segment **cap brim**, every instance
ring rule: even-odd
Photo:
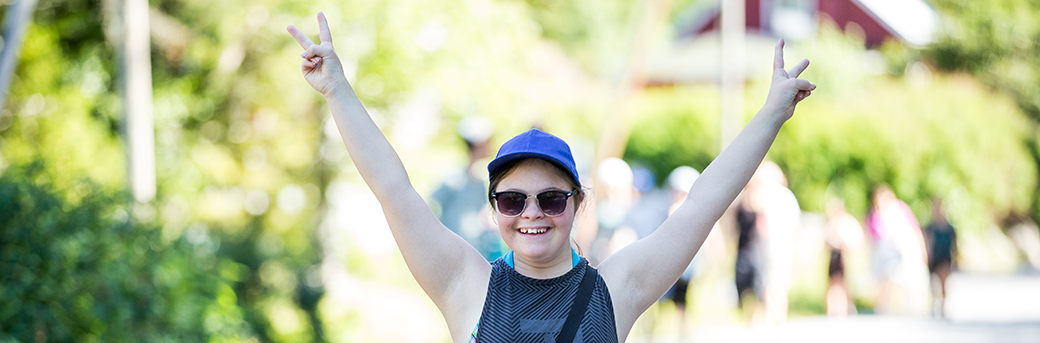
[[[519,152],[516,153],[500,156],[488,164],[489,175],[495,173],[503,166],[514,161],[527,158],[538,158],[550,162],[564,171],[573,178],[580,186],[580,181],[575,171],[571,170],[564,162],[545,154],[529,152]]]

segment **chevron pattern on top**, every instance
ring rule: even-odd
[[[536,279],[523,276],[510,267],[500,258],[492,263],[492,271],[485,302],[481,317],[476,341],[482,343],[504,343],[508,342],[553,343],[567,316],[588,263],[583,257],[577,265],[564,275],[549,279]],[[609,292],[603,279],[598,276],[588,308],[573,342],[618,342],[614,314]]]

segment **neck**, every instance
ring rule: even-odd
[[[573,267],[573,262],[572,253],[569,245],[566,249],[557,254],[549,261],[542,262],[530,260],[514,253],[510,254],[513,260],[513,268],[520,274],[531,278],[540,279],[548,279],[558,277],[570,271]]]

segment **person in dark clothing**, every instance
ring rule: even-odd
[[[762,248],[756,223],[757,215],[746,197],[738,206],[736,214],[737,227],[739,231],[735,269],[735,284],[737,291],[738,307],[744,308],[744,301],[747,296],[753,295],[757,301],[761,302],[763,297],[762,272]]]
[[[855,307],[851,300],[846,282],[846,259],[849,253],[863,242],[863,229],[859,221],[846,211],[844,203],[840,198],[833,198],[828,201],[826,206],[827,220],[825,239],[825,244],[830,253],[828,268],[828,286],[826,298],[827,312],[828,316],[845,316],[851,313],[856,313]]]
[[[932,206],[932,220],[925,230],[926,241],[928,248],[928,265],[930,273],[934,276],[933,281],[938,281],[940,294],[936,297],[936,305],[935,314],[941,318],[945,318],[945,306],[947,294],[947,280],[953,270],[957,251],[956,234],[954,227],[950,224],[943,208],[942,203],[939,199],[933,199]]]

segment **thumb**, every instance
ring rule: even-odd
[[[312,45],[301,54],[301,58],[309,59],[315,57],[328,57],[334,55],[334,50],[329,46],[316,45]]]
[[[802,91],[811,91],[815,89],[816,85],[809,82],[809,81],[802,79],[793,79],[788,82],[796,89]]]

